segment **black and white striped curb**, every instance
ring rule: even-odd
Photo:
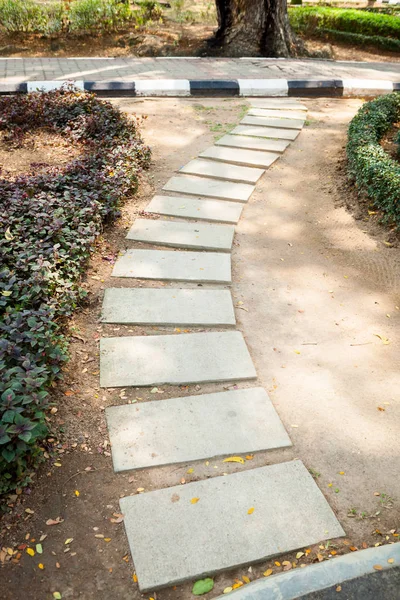
[[[400,83],[387,80],[359,79],[334,79],[330,80],[302,79],[289,80],[283,79],[194,80],[184,79],[157,79],[141,80],[127,82],[119,81],[99,81],[95,82],[79,80],[62,80],[32,81],[20,83],[6,83],[0,84],[0,94],[28,93],[34,91],[47,91],[59,88],[65,84],[73,84],[80,89],[90,91],[100,95],[111,96],[166,97],[212,96],[227,97],[233,96],[256,97],[328,97],[373,96],[400,90]]]

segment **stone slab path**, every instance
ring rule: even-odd
[[[157,214],[182,218],[211,221],[215,221],[223,223],[237,223],[240,218],[243,209],[242,205],[236,202],[200,199],[184,197],[154,196],[147,208],[147,212]]]
[[[222,253],[212,253],[192,252],[188,253],[177,251],[145,250],[135,249],[128,251],[118,259],[114,267],[112,275],[116,277],[133,277],[145,279],[176,281],[190,281],[216,283],[231,283],[231,260],[229,255]]]
[[[120,504],[141,591],[146,591],[254,562],[343,534],[343,530],[313,479],[300,461],[293,461],[123,498]],[[189,161],[163,188],[165,195],[154,197],[146,210],[153,218],[136,220],[127,236],[128,243],[177,246],[179,251],[130,248],[118,258],[113,271],[114,278],[124,277],[126,283],[135,278],[192,283],[228,285],[231,281],[230,251],[235,227],[221,223],[237,223],[244,204],[249,200],[258,179],[297,136],[305,120],[304,106],[293,100],[265,100],[252,103],[253,110],[275,112],[276,116],[268,114],[250,116],[212,147],[204,150],[200,158]],[[141,469],[288,446],[292,443],[264,389],[258,387],[132,404],[108,408],[107,415],[115,471]],[[239,331],[215,331],[194,333],[126,336],[102,338],[100,346],[100,383],[102,387],[177,385],[255,380],[257,374],[243,336]],[[222,328],[236,323],[230,290],[210,288],[175,288],[115,288],[105,291],[102,322],[170,326],[204,326]],[[154,219],[154,215],[170,216],[168,220]]]
[[[157,220],[137,219],[128,233],[127,239],[157,245],[186,248],[221,251],[230,251],[232,245],[234,233],[234,227],[229,225],[203,224]]]
[[[345,535],[332,511],[307,470],[299,460],[251,470],[121,499],[120,505],[142,592],[169,585],[173,585],[190,578],[202,577],[236,566],[247,565],[330,538]],[[178,543],[171,543],[175,538]]]
[[[204,176],[231,181],[255,184],[264,173],[263,169],[254,168],[243,166],[237,166],[229,164],[220,165],[211,160],[207,160],[200,158],[191,161],[186,165],[180,169],[180,172],[200,176]]]
[[[301,120],[303,123],[305,119],[305,112],[301,111],[289,110],[277,110],[265,108],[251,108],[248,112],[249,116],[267,117],[284,118],[286,119]]]
[[[211,159],[215,161],[226,162],[231,163],[231,165],[238,165],[253,166],[267,168],[279,158],[279,154],[271,152],[266,152],[243,149],[223,147],[224,146],[213,146],[200,153],[199,157]]]
[[[101,318],[102,322],[109,323],[173,326],[178,323],[183,326],[234,326],[236,322],[231,295],[228,290],[200,289],[124,288],[110,288],[105,290]]]
[[[251,388],[223,392],[178,398],[107,408],[106,414],[113,454],[113,463],[115,472],[212,458],[209,453],[211,448],[217,457],[233,453],[249,453],[258,451],[290,446],[291,442],[264,388]]]
[[[238,148],[252,149],[258,151],[268,151],[282,153],[289,146],[290,142],[285,140],[271,139],[260,139],[255,137],[251,137],[243,130],[244,133],[240,135],[227,135],[216,141],[216,146],[222,146]]]
[[[249,184],[226,181],[221,181],[200,177],[183,176],[179,177],[173,177],[164,185],[163,190],[171,192],[218,198],[240,202],[247,202],[254,190],[254,186]]]
[[[184,385],[192,383],[247,380],[256,379],[256,372],[242,334],[236,331],[200,333],[177,335],[146,336],[103,338],[100,345],[100,387],[150,386],[167,384],[174,385]]]

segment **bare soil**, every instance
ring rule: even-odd
[[[387,232],[366,214],[360,223],[345,209],[339,185],[344,174],[337,170],[343,157],[348,123],[362,102],[358,100],[306,100],[310,110],[306,128],[278,162],[271,167],[258,185],[238,225],[233,254],[233,298],[244,303],[237,309],[238,328],[244,333],[258,373],[292,439],[294,448],[258,453],[244,465],[222,463],[220,459],[115,475],[112,469],[104,412],[105,406],[222,390],[232,386],[212,385],[174,387],[164,386],[154,395],[147,389],[99,389],[98,343],[101,336],[163,334],[185,335],[179,330],[99,324],[99,319],[104,288],[112,286],[160,286],[163,282],[115,281],[110,276],[118,252],[129,245],[124,237],[136,216],[142,213],[154,192],[159,192],[172,173],[238,122],[246,104],[238,99],[192,99],[124,99],[112,101],[128,113],[149,116],[144,125],[144,139],[153,149],[152,168],[143,177],[139,194],[126,203],[120,220],[100,238],[84,284],[89,293],[87,305],[77,312],[71,324],[71,359],[65,370],[65,380],[54,392],[59,411],[53,417],[54,435],[47,443],[51,456],[34,477],[31,487],[8,499],[10,513],[3,518],[0,539],[10,559],[3,553],[0,574],[3,600],[50,600],[54,591],[62,592],[62,598],[93,600],[154,598],[158,600],[190,600],[191,583],[144,596],[139,593],[123,525],[119,521],[118,497],[156,489],[298,458],[303,460],[338,517],[349,537],[306,549],[299,560],[294,553],[285,557],[297,567],[365,547],[394,542],[398,539],[400,484],[398,477],[400,452],[398,348],[400,249],[384,245]],[[218,575],[210,599],[247,575],[252,581],[269,568],[278,573],[283,569],[272,560]],[[27,555],[25,544],[34,549],[42,535],[43,554]],[[47,519],[64,519],[60,524],[46,525]],[[386,346],[378,334],[390,340]]]
[[[66,164],[80,155],[82,150],[78,144],[72,145],[65,137],[53,133],[47,130],[39,130],[33,133],[28,133],[24,138],[22,147],[13,148],[5,138],[6,136],[4,132],[0,132],[0,168],[2,171],[2,176],[12,176],[31,173],[32,171],[37,172],[50,166],[61,166]]]

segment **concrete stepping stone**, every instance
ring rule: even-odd
[[[247,202],[255,188],[253,185],[242,183],[237,183],[226,181],[222,181],[201,177],[182,176],[180,177],[172,177],[162,189],[166,191],[190,194],[197,196],[202,196],[211,197],[241,202]]]
[[[112,450],[113,467],[116,472],[184,462],[188,462],[232,454],[247,454],[258,451],[290,446],[291,442],[267,394],[262,387],[155,401],[131,405],[116,406],[105,409]]]
[[[220,179],[248,183],[256,183],[265,171],[262,169],[253,168],[244,166],[237,167],[236,165],[226,164],[221,165],[220,163],[215,161],[200,158],[191,161],[186,165],[180,169],[180,173],[185,173],[193,175],[204,176]]]
[[[236,223],[239,221],[243,208],[242,204],[235,202],[212,200],[199,199],[184,197],[155,196],[146,209],[146,212],[157,214],[200,220],[213,221],[217,221],[225,223]]]
[[[283,153],[290,143],[290,141],[274,139],[265,139],[241,135],[225,135],[214,143],[218,146],[251,149],[258,151],[269,151]]]
[[[239,165],[249,165],[267,168],[276,160],[281,156],[276,153],[234,148],[229,148],[221,146],[213,146],[200,154],[201,157],[208,158],[218,161],[231,163]]]
[[[273,118],[252,116],[246,116],[239,124],[260,126],[269,127],[273,127],[289,129],[302,129],[304,124],[304,120],[292,119],[285,119],[281,118],[277,119]]]
[[[170,326],[233,326],[236,322],[230,290],[142,288],[107,288],[105,292],[103,303],[101,322],[116,323]]]
[[[270,109],[297,110],[308,111],[307,106],[295,100],[289,99],[284,99],[262,98],[258,99],[254,98],[248,99],[248,100],[252,107]]]
[[[175,385],[182,385],[194,383],[256,379],[256,372],[242,334],[237,331],[221,332],[129,337],[103,338],[100,342],[100,387],[119,387],[132,386],[137,387],[170,384]]]
[[[252,116],[267,117],[277,118],[298,119],[304,121],[307,115],[303,111],[287,110],[280,110],[257,108],[251,108],[247,114]]]
[[[239,566],[248,566],[275,556],[344,535],[344,531],[312,477],[300,460],[243,471],[233,474],[123,498],[119,500],[140,589],[144,592],[212,574]]]
[[[299,130],[282,129],[270,127],[260,126],[240,125],[231,131],[231,135],[245,135],[249,136],[270,138],[291,140],[291,141],[295,140],[300,132]]]
[[[165,246],[177,247],[193,249],[211,250],[229,252],[232,246],[234,233],[234,226],[230,225],[219,225],[204,223],[194,223],[170,221],[143,219],[137,219],[127,235],[128,240],[143,242]]]
[[[119,257],[113,269],[112,276],[117,277],[132,277],[144,279],[175,281],[188,281],[214,283],[231,283],[231,261],[230,254],[226,253],[198,252],[187,252],[135,249],[126,252],[123,256]]]

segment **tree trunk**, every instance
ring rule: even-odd
[[[292,32],[289,23],[287,12],[287,0],[216,0],[219,28],[216,34],[215,41],[217,45],[222,47],[223,53],[230,56],[258,56],[287,57],[296,53],[298,41]]]

